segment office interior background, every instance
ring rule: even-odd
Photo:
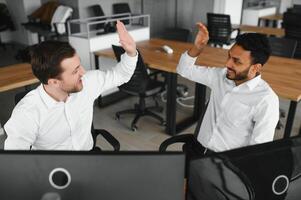
[[[196,33],[195,24],[200,21],[206,23],[208,12],[227,14],[231,15],[231,20],[232,24],[244,24],[244,20],[249,18],[243,13],[252,8],[263,9],[272,7],[276,9],[276,13],[283,13],[295,4],[301,4],[301,0],[57,0],[58,3],[71,7],[73,11],[71,19],[83,19],[94,16],[88,8],[93,5],[97,4],[101,5],[105,15],[112,15],[112,4],[124,2],[129,4],[132,13],[137,14],[150,14],[150,37],[155,38],[163,36],[166,28],[181,28],[191,30],[188,41],[192,42]],[[121,143],[121,149],[126,150],[157,150],[162,141],[169,137],[165,132],[165,128],[152,118],[144,117],[139,121],[137,131],[132,131],[130,127],[130,123],[133,117],[131,115],[123,117],[119,120],[114,119],[116,112],[133,105],[138,101],[137,97],[128,97],[119,101],[103,106],[99,106],[95,102],[94,117],[94,125],[98,128],[102,128],[107,130],[115,136]],[[28,22],[28,16],[43,4],[48,2],[48,0],[0,0],[0,3],[5,4],[8,9],[16,30],[2,30],[0,33],[1,43],[5,44],[5,47],[0,46],[0,67],[16,64],[20,62],[16,57],[20,50],[30,45],[38,43],[38,37],[36,33],[26,30],[22,24]],[[25,88],[17,88],[17,89],[6,91],[0,93],[0,123],[3,126],[9,118],[14,107],[14,96]],[[177,104],[177,121],[191,114],[193,111],[191,107]],[[292,135],[297,135],[301,124],[301,106],[298,104],[292,131]],[[194,84],[178,76],[178,81],[188,87],[188,96],[194,95]],[[162,96],[158,95],[159,104],[164,108],[163,112],[158,112],[158,115],[165,117],[165,110],[166,106]],[[289,107],[289,100],[280,98],[280,108],[287,111]],[[116,64],[116,59],[104,59],[102,64],[109,68]],[[195,128],[195,124],[180,132],[180,134],[193,133]],[[284,129],[283,127],[276,130],[275,139],[282,138]],[[5,139],[5,135],[2,130],[0,146],[3,148],[3,142]],[[286,118],[280,119],[285,126]],[[152,100],[147,100],[147,104],[153,104]],[[192,104],[192,101],[187,101],[186,104]],[[103,144],[103,140],[99,139],[98,142]],[[180,149],[176,145],[173,149]],[[34,87],[38,84],[36,84],[30,87]]]

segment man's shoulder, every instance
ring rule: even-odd
[[[260,94],[261,98],[260,99],[264,102],[275,103],[279,102],[279,100],[278,96],[275,92],[266,81],[262,80],[262,82],[260,84],[259,90],[258,90]]]
[[[27,93],[16,105],[14,110],[20,111],[28,113],[32,113],[39,109],[41,106],[43,102],[42,103],[42,99],[39,93],[38,88]]]

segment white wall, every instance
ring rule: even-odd
[[[301,4],[301,0],[293,0],[293,4]]]
[[[178,8],[179,6],[178,13],[178,27],[189,29],[194,33],[192,37],[193,39],[196,32],[195,23],[200,22],[207,23],[207,12],[213,12],[213,5],[214,1],[212,0],[178,0]]]
[[[292,7],[293,3],[293,0],[281,0],[280,5],[279,11],[280,13],[284,13],[287,9],[288,8]]]
[[[215,13],[226,14],[230,15],[232,25],[233,24],[240,24],[241,20],[241,16],[242,10],[243,0],[214,0],[214,5],[213,12]]]

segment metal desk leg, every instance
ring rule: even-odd
[[[288,138],[290,137],[293,124],[294,118],[296,112],[297,102],[293,101],[291,101],[289,109],[289,111],[286,124],[284,133],[284,137],[282,138]]]
[[[166,133],[170,135],[175,135],[176,133],[176,96],[177,78],[177,74],[175,73],[168,73],[166,74],[167,88],[167,96],[166,115]]]
[[[197,121],[203,112],[205,112],[206,98],[206,86],[198,83],[196,83],[195,86],[195,92],[194,107],[194,111],[193,115],[195,120]]]
[[[94,55],[95,61],[95,69],[99,69],[99,63],[98,56],[96,55]]]

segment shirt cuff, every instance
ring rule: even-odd
[[[186,51],[183,53],[183,57],[184,56],[186,61],[188,61],[186,62],[190,64],[190,65],[195,63],[198,57],[191,57],[188,53],[188,51]]]
[[[121,57],[121,60],[130,65],[135,65],[135,67],[138,59],[138,52],[136,49],[136,55],[134,57],[130,56],[125,52]]]

